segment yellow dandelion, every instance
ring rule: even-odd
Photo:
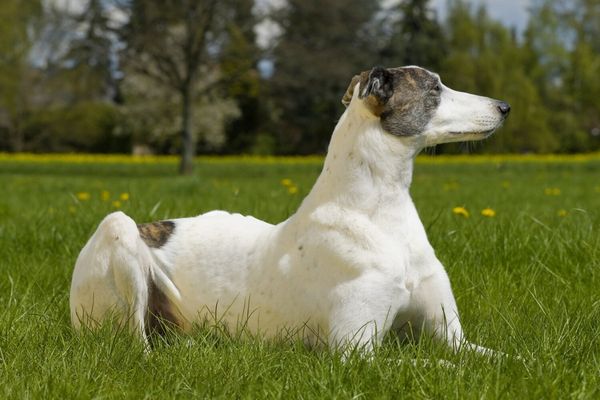
[[[86,192],[78,192],[76,195],[77,199],[81,201],[86,201],[90,199],[90,193]]]
[[[481,211],[481,215],[487,217],[494,217],[496,214],[495,210],[494,210],[490,208],[486,208]]]
[[[115,208],[120,208],[121,206],[121,202],[118,200],[116,200],[112,202],[112,206]]]
[[[292,180],[288,178],[285,178],[281,180],[281,184],[286,187],[290,187],[294,185],[293,184]]]
[[[121,193],[119,197],[120,200],[123,201],[128,201],[130,197],[129,193],[124,192],[126,193]]]
[[[452,209],[452,212],[456,215],[462,216],[466,218],[470,217],[469,216],[469,213],[466,208],[458,206]]]
[[[502,186],[504,189],[508,189],[510,186],[510,182],[508,181],[504,181],[502,182]]]
[[[298,191],[298,187],[292,185],[288,187],[288,193],[291,194],[296,194]]]
[[[76,207],[71,205],[71,206],[68,207],[68,209],[69,213],[73,214],[76,213],[77,209],[76,211]]]
[[[559,209],[561,210],[558,210],[557,215],[560,217],[566,217],[568,213],[567,210],[563,209]]]
[[[109,201],[110,199],[110,192],[108,190],[105,190],[101,191],[101,197],[102,201]]]

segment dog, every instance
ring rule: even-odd
[[[213,211],[194,217],[139,224],[120,211],[106,216],[78,256],[74,270],[70,294],[70,313],[74,328],[98,326],[111,314],[127,325],[146,343],[150,334],[167,323],[185,332],[210,319],[221,321],[230,329],[244,328],[257,335],[273,338],[284,329],[304,327],[302,336],[309,344],[323,340],[332,348],[350,345],[370,352],[390,330],[414,336],[428,334],[447,344],[455,351],[464,348],[487,354],[494,351],[467,341],[464,336],[448,276],[430,244],[409,193],[415,157],[424,148],[441,143],[484,139],[491,135],[506,119],[511,107],[505,102],[452,90],[443,84],[438,75],[416,66],[389,68],[376,67],[353,78],[342,100],[346,107],[333,132],[323,169],[314,186],[297,211],[284,222],[273,225],[251,217],[220,211]]]

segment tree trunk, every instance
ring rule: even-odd
[[[14,118],[14,122],[10,128],[13,132],[12,133],[12,148],[13,152],[18,153],[24,151],[24,134],[20,124],[20,120],[21,116],[19,115]]]
[[[188,175],[192,173],[194,165],[193,164],[195,153],[195,142],[192,130],[192,94],[191,83],[185,83],[181,93],[182,97],[182,108],[181,153],[180,174]]]

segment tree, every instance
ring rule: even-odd
[[[39,77],[38,73],[32,66],[30,60],[31,51],[39,34],[42,9],[40,2],[35,0],[24,2],[17,0],[4,0],[0,5],[0,54],[0,133],[5,137],[4,142],[12,151],[22,151],[24,147],[23,122],[30,111],[35,100],[35,92],[33,88]]]
[[[263,53],[256,44],[256,35],[254,31],[257,21],[253,11],[254,5],[254,0],[238,0],[227,25],[227,37],[223,49],[220,69],[225,96],[235,101],[239,108],[240,116],[229,123],[226,130],[227,142],[227,152],[236,153],[247,151],[254,145],[258,132],[267,116],[265,115],[263,103],[260,98],[262,89],[260,76],[257,65]]]
[[[476,93],[507,101],[512,105],[514,110],[501,132],[493,137],[485,147],[485,151],[540,152],[551,152],[559,149],[559,142],[550,128],[548,115],[537,87],[526,68],[529,61],[528,50],[520,45],[508,28],[489,18],[484,7],[472,10],[469,4],[459,0],[449,2],[448,17],[445,26],[449,53],[441,65],[441,75],[447,85],[458,90]],[[457,146],[445,146],[440,151],[455,150]]]
[[[193,128],[194,114],[194,104],[199,86],[205,91],[210,91],[218,81],[217,59],[221,49],[225,32],[224,22],[227,18],[228,6],[226,1],[210,0],[129,0],[129,20],[121,30],[121,36],[124,43],[123,60],[126,69],[144,75],[178,95],[181,109],[181,156],[180,173],[187,174],[192,173],[196,144]]]
[[[123,103],[120,109],[124,115],[124,125],[121,130],[131,135],[134,150],[150,147],[162,153],[174,153],[180,150],[181,144],[177,133],[181,123],[181,101],[178,93],[164,85],[157,85],[153,79],[144,74],[137,73],[133,71],[125,71],[125,76],[121,83]],[[191,108],[203,111],[192,113],[190,124],[193,130],[192,134],[196,135],[202,131],[201,143],[197,144],[208,151],[219,150],[226,140],[225,127],[231,120],[239,117],[240,113],[236,103],[232,98],[224,98],[218,95],[212,95],[204,90],[203,80],[199,80],[198,84],[192,90],[197,93],[202,92],[202,96],[195,96]],[[215,86],[213,90],[221,89]],[[213,82],[214,78],[207,81]]]
[[[532,74],[535,78],[537,86],[543,95],[544,103],[550,111],[549,120],[554,132],[560,143],[561,150],[571,152],[596,149],[600,147],[600,105],[597,100],[600,96],[600,82],[597,77],[600,70],[600,5],[597,1],[585,0],[577,0],[573,2],[565,2],[557,0],[540,0],[533,3],[530,19],[526,33],[526,44],[531,53]]]
[[[280,150],[286,153],[312,153],[324,151],[335,123],[343,109],[340,101],[352,76],[372,67],[376,59],[376,50],[371,44],[368,30],[378,8],[376,2],[369,0],[290,0],[274,18],[283,31],[273,52],[274,73],[269,83],[272,99],[278,108],[276,126],[279,137]]]
[[[62,11],[70,21],[66,26],[76,30],[70,32],[71,37],[62,39],[68,42],[68,49],[54,63],[53,69],[57,70],[58,78],[62,84],[68,87],[70,102],[102,100],[112,100],[117,93],[116,82],[114,78],[116,66],[115,60],[116,56],[114,49],[116,38],[113,31],[112,23],[105,1],[99,0],[89,0],[86,7],[79,13],[73,14],[66,10]]]
[[[381,52],[383,63],[389,66],[418,65],[437,72],[446,53],[446,43],[441,27],[437,21],[435,12],[429,6],[429,0],[406,0],[398,3],[386,12],[386,17],[382,23],[389,25],[390,32],[388,41],[384,46]]]

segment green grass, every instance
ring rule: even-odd
[[[188,216],[219,208],[256,216],[275,223],[291,215],[312,185],[321,167],[317,159],[261,163],[255,160],[199,160],[194,177],[177,177],[174,162],[147,164],[89,162],[19,161],[4,157],[0,167],[0,398],[87,398],[91,397],[128,398],[196,397],[205,398],[525,398],[600,398],[600,160],[548,162],[484,161],[472,164],[424,162],[417,164],[412,193],[432,243],[450,276],[468,339],[522,358],[494,361],[469,353],[454,355],[430,340],[415,344],[387,340],[370,361],[354,356],[346,362],[327,350],[310,350],[291,340],[269,342],[201,329],[193,336],[193,345],[177,334],[145,356],[141,345],[126,333],[108,329],[76,335],[69,326],[68,294],[72,269],[79,250],[122,193],[129,193],[129,199],[121,202],[121,209],[138,221]],[[434,360],[442,358],[452,361],[456,368],[412,364],[409,360]],[[279,181],[289,177],[300,190],[292,195]],[[470,213],[469,219],[451,213],[454,206],[464,206]],[[488,206],[497,212],[495,218],[484,217],[479,212]],[[108,202],[101,199],[103,189],[111,193]],[[79,192],[89,193],[89,200],[78,200]]]

